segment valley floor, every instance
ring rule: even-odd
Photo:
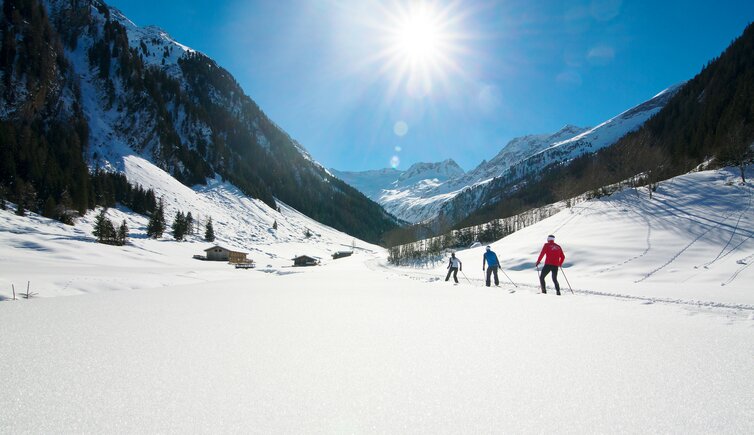
[[[629,190],[573,207],[491,244],[514,285],[501,275],[501,287],[483,287],[481,265],[483,246],[456,252],[464,264],[459,286],[444,281],[446,258],[413,267],[387,265],[385,251],[319,225],[290,210],[253,214],[255,203],[243,204],[233,191],[209,191],[233,207],[211,211],[227,239],[217,242],[246,249],[259,267],[240,271],[226,264],[191,259],[210,245],[195,238],[190,243],[145,238],[145,219],[121,210],[109,210],[117,221],[128,219],[134,234],[128,247],[111,247],[92,242],[90,214],[74,227],[0,211],[0,433],[204,433],[233,432],[290,433],[754,433],[754,327],[752,186],[738,184],[732,171],[709,171],[685,175],[662,183],[651,202],[643,190]],[[563,296],[538,294],[535,260],[547,235],[553,232],[567,254],[565,270],[576,293],[572,295],[562,274]],[[291,268],[291,258],[300,253],[322,258],[321,267]],[[12,301],[11,285],[23,293],[28,280],[37,297]],[[330,253],[354,248],[354,256],[330,261]],[[244,220],[257,222],[259,229],[240,232]],[[281,223],[276,233],[266,226],[273,217]],[[194,193],[170,196],[188,203]],[[304,239],[302,229],[312,229],[313,237]]]
[[[364,433],[555,432],[562,433],[611,432],[752,433],[754,423],[754,311],[695,307],[583,295],[540,295],[522,288],[511,294],[506,289],[441,283],[385,267],[384,260],[364,252],[350,258],[280,276],[252,271],[232,279],[146,290],[134,290],[0,303],[0,392],[0,433],[98,432],[335,432]]]

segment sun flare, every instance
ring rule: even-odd
[[[394,93],[403,90],[409,95],[415,97],[424,97],[432,94],[439,84],[446,84],[450,81],[449,76],[459,73],[460,69],[455,58],[459,51],[458,13],[453,2],[442,8],[437,2],[415,1],[408,4],[393,3],[385,12],[385,23],[383,29],[383,50],[376,58],[382,64],[381,71],[392,76]]]
[[[395,50],[403,56],[405,61],[415,63],[436,61],[441,52],[443,39],[442,30],[442,24],[439,20],[437,15],[429,6],[421,4],[409,10],[402,16],[396,26],[394,38]]]

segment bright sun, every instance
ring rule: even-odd
[[[453,57],[458,51],[458,34],[454,31],[456,14],[453,5],[440,10],[435,3],[415,1],[403,6],[397,6],[385,16],[387,25],[383,28],[386,43],[382,52],[378,56],[384,63],[382,70],[385,72],[390,71],[394,81],[394,93],[403,88],[412,96],[423,97],[431,94],[437,83],[449,81],[448,75],[460,71]]]
[[[435,62],[441,53],[443,39],[442,30],[442,24],[432,9],[427,4],[419,4],[408,10],[400,17],[396,27],[394,44],[397,52],[404,56],[404,60],[413,63]]]

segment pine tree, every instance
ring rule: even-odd
[[[272,229],[276,230],[278,229],[278,225],[276,220],[275,219],[272,227]]]
[[[68,190],[64,190],[61,195],[61,199],[56,208],[56,218],[62,222],[68,225],[74,225],[74,218],[75,210],[73,210],[73,201],[70,194],[69,194]]]
[[[185,217],[186,231],[185,231],[187,235],[193,235],[194,231],[194,220],[192,215],[191,212],[188,212]]]
[[[118,230],[117,235],[117,241],[118,245],[124,245],[127,243],[128,235],[128,228],[127,224],[125,220],[124,219]]]
[[[215,236],[212,222],[212,218],[210,217],[206,225],[205,235],[204,237],[205,241],[209,242],[213,242],[215,240]]]
[[[305,237],[308,238],[309,238],[313,235],[312,234],[308,228],[307,228],[305,233]]]
[[[187,227],[186,220],[185,216],[183,215],[182,211],[178,211],[173,222],[172,227],[172,233],[175,240],[180,241],[184,239],[186,232]]]
[[[106,214],[106,209],[103,208],[100,212],[95,218],[94,226],[92,234],[96,238],[97,242],[102,243],[105,232],[105,226]]]
[[[117,244],[118,240],[116,231],[112,222],[106,215],[106,208],[103,208],[95,219],[93,234],[99,243],[112,244]]]
[[[22,180],[17,183],[16,188],[17,207],[16,214],[20,216],[25,216],[27,210],[32,210],[32,208],[36,202],[36,191],[31,183],[27,183]]]
[[[47,200],[45,202],[43,212],[43,216],[49,218],[56,218],[56,212],[57,204],[52,196],[48,196]]]
[[[106,218],[104,225],[104,231],[105,233],[103,243],[110,244],[117,244],[117,233],[113,224],[111,220]]]
[[[164,206],[163,201],[161,198],[159,204],[156,209],[151,216],[147,226],[147,236],[156,239],[162,237],[165,230],[166,225],[164,215]]]

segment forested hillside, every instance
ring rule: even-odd
[[[276,208],[276,198],[317,220],[366,240],[377,242],[385,231],[397,227],[395,220],[378,205],[333,176],[313,160],[304,149],[264,114],[254,101],[247,97],[230,73],[206,56],[177,43],[157,28],[140,28],[99,0],[3,0],[0,28],[0,94],[3,103],[0,112],[0,196],[24,204],[32,210],[42,210],[48,198],[83,213],[97,203],[91,174],[98,166],[118,171],[122,156],[132,152],[146,156],[186,185],[204,184],[207,178],[219,176],[237,185],[243,192]]]

